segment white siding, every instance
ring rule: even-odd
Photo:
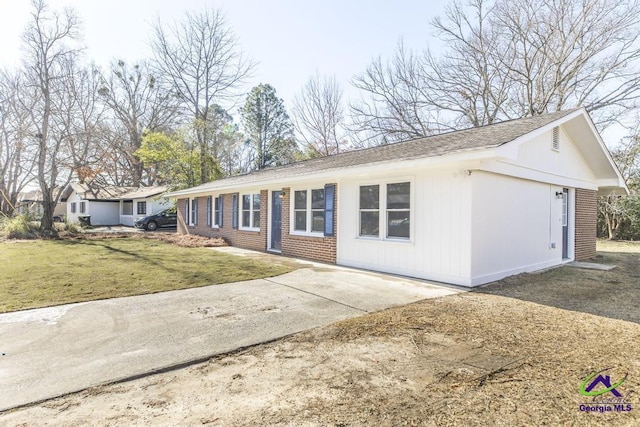
[[[67,202],[67,217],[69,222],[74,223],[79,223],[78,216],[85,215],[90,215],[90,220],[92,225],[115,225],[119,224],[119,202],[101,202],[82,200],[76,192],[73,192]],[[80,203],[84,201],[87,210],[83,213],[80,212]],[[71,209],[72,203],[76,203],[76,212],[72,214]]]
[[[87,201],[87,210],[86,215],[91,215],[91,225],[115,225],[119,224],[119,202],[105,202]]]
[[[546,132],[521,145],[518,150],[517,163],[523,167],[552,174],[561,177],[567,177],[576,180],[586,181],[591,183],[595,182],[596,178],[593,172],[584,159],[576,146],[576,142],[572,140],[568,134],[560,126],[559,141],[559,151],[552,150],[552,130]]]
[[[555,192],[562,192],[562,187],[478,171],[474,171],[471,177],[473,183],[472,220],[472,284],[477,285],[522,272],[536,270],[558,264],[562,262],[562,231],[561,222],[562,200],[555,197]]]
[[[470,275],[471,179],[460,169],[453,170],[407,171],[402,174],[371,177],[363,177],[357,180],[338,183],[338,237],[337,260],[338,264],[464,285],[470,285]],[[358,237],[359,222],[359,186],[378,183],[402,182],[410,179],[412,186],[411,208],[412,212],[412,230],[410,242],[378,240],[374,240]]]

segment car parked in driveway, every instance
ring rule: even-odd
[[[154,214],[145,217],[135,221],[134,225],[136,228],[143,229],[150,231],[153,231],[159,228],[177,227],[177,213],[175,208],[169,208]]]

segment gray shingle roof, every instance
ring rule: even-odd
[[[264,181],[302,176],[329,170],[387,162],[394,160],[398,161],[440,156],[465,151],[496,147],[512,141],[524,135],[549,124],[579,109],[579,108],[503,122],[485,126],[457,131],[380,146],[346,152],[330,156],[317,158],[221,179],[198,186],[168,194],[169,196],[221,189],[234,186],[247,185]]]
[[[88,184],[72,183],[70,185],[75,192],[81,195],[82,198],[86,200],[105,201],[117,201],[123,199],[145,198],[157,195],[167,191],[167,187],[163,186],[139,187],[141,188],[129,187],[107,186],[92,186]]]

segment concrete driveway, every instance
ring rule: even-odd
[[[0,411],[70,393],[101,384],[139,377],[155,372],[179,367],[205,360],[214,355],[265,342],[298,332],[389,307],[460,292],[452,288],[402,278],[304,262],[304,268],[277,277],[206,287],[0,314]]]

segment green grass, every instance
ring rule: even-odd
[[[0,312],[10,311],[69,303],[159,292],[269,277],[292,271],[287,267],[225,254],[206,248],[185,248],[154,240],[131,238],[93,240],[67,240],[0,243]]]

